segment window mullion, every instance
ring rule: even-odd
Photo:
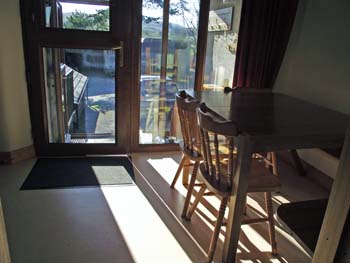
[[[170,4],[170,0],[164,0],[163,15],[163,19],[162,38],[162,45],[161,64],[161,74],[160,79],[164,81],[166,80],[167,68],[167,60],[168,46],[168,42],[169,22],[169,14]]]

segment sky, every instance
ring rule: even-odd
[[[71,13],[77,10],[85,13],[90,14],[96,13],[96,10],[104,9],[108,9],[109,8],[108,6],[96,5],[81,4],[69,3],[65,3],[61,2],[62,8],[63,13]]]

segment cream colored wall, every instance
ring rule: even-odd
[[[9,1],[0,1],[0,90],[0,152],[16,150],[24,147],[32,145],[31,128],[28,101],[27,90],[25,76],[25,70],[23,50],[20,14],[19,0],[11,0]]]
[[[350,0],[338,0],[334,1],[324,0],[300,0],[298,11],[287,51],[285,55],[284,61],[275,85],[275,91],[284,93],[298,97],[335,110],[350,114],[350,4]]]
[[[299,0],[299,6],[289,43],[281,69],[274,88],[275,91],[294,96],[350,115],[350,0],[338,0],[334,1],[324,0]],[[301,158],[331,177],[334,178],[337,170],[338,160],[317,149],[298,151]]]

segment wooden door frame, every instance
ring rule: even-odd
[[[33,137],[35,149],[38,156],[59,155],[111,154],[126,153],[130,151],[131,107],[131,88],[122,88],[125,87],[132,87],[132,79],[130,74],[135,63],[134,58],[127,50],[133,50],[136,41],[132,41],[133,32],[132,34],[134,16],[132,12],[136,1],[110,0],[110,32],[89,31],[53,28],[44,28],[43,1],[29,0],[20,0],[23,38],[25,60],[29,102]],[[116,46],[119,41],[124,41],[124,60],[125,62],[123,67],[116,67],[116,93],[116,117],[116,136],[117,144],[79,144],[49,143],[46,107],[44,71],[42,52],[42,47],[65,48],[79,48],[110,49]]]

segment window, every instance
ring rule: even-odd
[[[49,141],[51,143],[116,143],[116,138],[115,130],[116,102],[115,67],[116,61],[115,51],[109,50],[44,48],[43,51],[45,74],[45,83]]]
[[[46,0],[45,3],[45,26],[48,27],[70,29],[90,30],[99,31],[109,31],[110,27],[110,22],[109,1],[101,0],[89,1],[89,4],[86,4],[87,1],[71,0],[64,0],[60,1],[54,0]]]
[[[143,8],[141,57],[140,102],[140,117],[139,138],[140,144],[153,144],[176,143],[181,135],[178,125],[173,122],[174,115],[178,113],[174,111],[175,95],[178,90],[193,90],[194,86],[196,53],[197,48],[199,10],[199,1],[171,0],[157,1],[143,0]]]
[[[205,66],[205,70],[203,82],[203,89],[220,89],[227,86],[232,87],[236,54],[237,49],[238,35],[241,12],[242,0],[220,1],[216,0],[212,0],[210,5],[209,18]]]

